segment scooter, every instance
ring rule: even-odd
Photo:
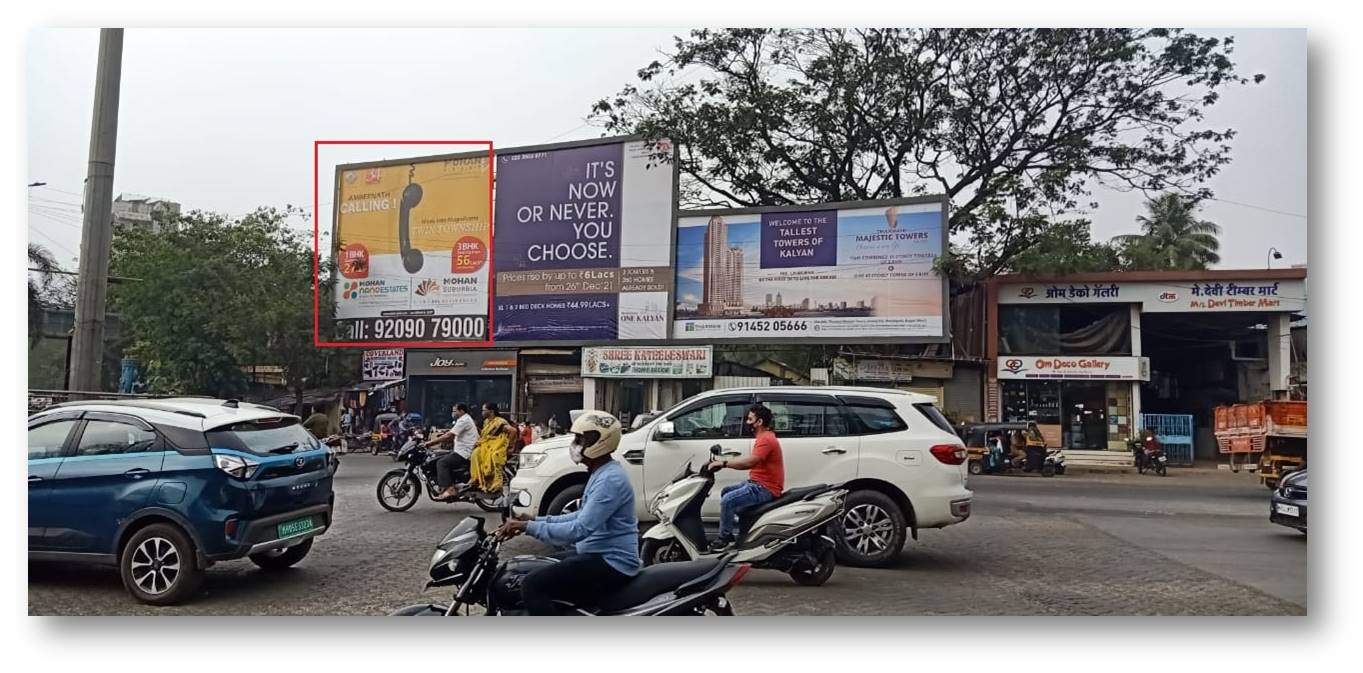
[[[452,602],[447,604],[429,603],[406,606],[393,612],[390,616],[456,616],[470,613],[473,606],[481,607],[486,616],[524,615],[520,586],[528,573],[559,562],[557,558],[540,556],[516,556],[507,560],[501,559],[502,539],[486,530],[483,517],[467,517],[456,525],[437,546],[428,569],[430,580],[425,587],[456,586]],[[623,587],[604,595],[598,595],[591,605],[580,605],[559,601],[556,605],[561,613],[588,616],[734,616],[727,594],[747,574],[751,566],[720,558],[678,563],[666,563],[644,568]],[[529,506],[530,498],[524,491],[505,497],[520,506]],[[509,518],[509,506],[502,512],[502,520]]]
[[[414,506],[424,490],[432,501],[444,503],[472,503],[487,512],[496,512],[502,504],[503,493],[488,493],[472,488],[460,490],[452,499],[442,500],[435,498],[440,492],[435,463],[447,453],[433,453],[420,446],[426,435],[420,431],[414,431],[406,443],[396,454],[396,461],[406,463],[405,467],[390,470],[382,476],[376,488],[376,494],[381,506],[389,511],[402,512]],[[517,472],[518,460],[510,456],[503,470],[504,483],[509,483]],[[455,483],[467,484],[471,478],[466,467],[454,475]]]
[[[842,518],[847,490],[838,485],[818,485],[788,490],[780,497],[740,513],[737,542],[728,550],[718,553],[707,552],[708,542],[699,512],[715,483],[714,472],[705,466],[695,473],[689,461],[677,477],[655,495],[647,508],[659,521],[643,535],[641,554],[644,565],[691,559],[713,559],[732,554],[732,561],[785,572],[801,585],[818,586],[827,582],[835,569],[835,541],[825,531]],[[720,456],[721,446],[711,447],[711,455]]]

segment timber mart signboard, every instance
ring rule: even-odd
[[[1306,310],[1306,284],[1302,279],[1283,280],[1250,280],[1207,282],[1179,281],[1163,283],[1139,282],[1067,283],[1035,283],[1002,285],[999,294],[999,304],[1130,303],[1142,304],[1142,312],[1298,312]]]

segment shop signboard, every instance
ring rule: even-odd
[[[1002,285],[999,294],[999,304],[1141,303],[1143,313],[1193,312],[1297,312],[1306,310],[1306,283],[1302,279],[1250,280],[1230,281],[1111,282],[1091,283],[1031,283]]]
[[[767,339],[821,341],[873,340],[884,341],[945,341],[947,333],[945,280],[933,268],[945,251],[946,199],[939,196],[909,199],[787,207],[682,212],[678,222],[673,338],[702,340]]]
[[[498,150],[496,168],[495,319],[494,338],[498,343],[666,340],[670,299],[676,175],[674,162],[659,157],[675,153],[668,141],[610,139],[548,147]]]
[[[461,376],[484,375],[513,375],[517,368],[517,355],[515,351],[489,351],[449,349],[445,350],[407,350],[407,375],[444,375]]]
[[[713,350],[711,346],[673,347],[589,347],[582,350],[582,376],[594,378],[710,378],[713,374],[712,370]]]
[[[490,281],[491,173],[488,153],[480,153],[336,166],[335,252],[338,269],[335,316],[343,339],[350,342],[483,342],[488,340]]]
[[[404,349],[373,349],[364,351],[362,355],[362,381],[390,381],[404,379]]]
[[[1001,356],[997,363],[997,377],[1002,380],[1035,379],[1089,380],[1150,381],[1149,358],[1126,356],[1088,356],[1065,355],[1061,356]]]

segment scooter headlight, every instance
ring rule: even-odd
[[[668,494],[666,490],[660,490],[650,500],[648,508],[651,511],[656,511],[668,497]]]

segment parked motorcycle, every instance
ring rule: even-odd
[[[447,604],[432,603],[411,605],[394,611],[390,616],[453,616],[470,613],[472,607],[479,606],[491,617],[524,614],[520,587],[526,574],[559,561],[555,558],[539,556],[516,556],[504,562],[501,557],[502,540],[487,530],[484,518],[475,516],[463,519],[438,544],[428,569],[430,579],[425,588],[455,586],[453,600]],[[690,562],[662,564],[644,568],[624,586],[595,600],[593,605],[578,605],[560,601],[558,605],[563,612],[587,616],[662,616],[701,615],[734,616],[726,593],[741,581],[751,566],[722,559],[708,559]],[[529,496],[522,492],[513,497],[521,507],[530,505]],[[509,515],[509,507],[501,513],[503,522]]]
[[[700,511],[714,484],[714,473],[705,466],[695,473],[689,461],[678,476],[649,502],[649,509],[659,521],[645,533],[641,553],[645,565],[690,559],[713,559],[731,553],[735,562],[752,563],[755,567],[775,569],[788,573],[797,583],[808,586],[822,586],[831,576],[835,567],[835,542],[826,530],[842,518],[847,490],[835,485],[819,485],[789,490],[780,497],[740,513],[737,540],[731,550],[717,554],[707,552],[708,545]],[[713,455],[720,455],[721,448],[717,445],[710,450]]]
[[[415,505],[424,491],[432,501],[444,503],[473,503],[485,512],[497,512],[503,500],[503,493],[489,493],[470,488],[463,489],[451,500],[436,500],[441,490],[438,484],[436,462],[447,453],[430,451],[420,446],[426,435],[417,430],[397,453],[396,460],[405,463],[405,467],[393,469],[384,474],[378,482],[376,492],[380,505],[389,511],[398,512],[406,511]],[[503,472],[504,483],[509,483],[516,473],[517,460],[509,458]],[[468,468],[455,473],[455,483],[466,484],[470,479]]]
[[[1156,473],[1162,476],[1167,476],[1167,457],[1161,448],[1147,453],[1140,444],[1135,444],[1132,449],[1137,470],[1141,474],[1148,470]]]

